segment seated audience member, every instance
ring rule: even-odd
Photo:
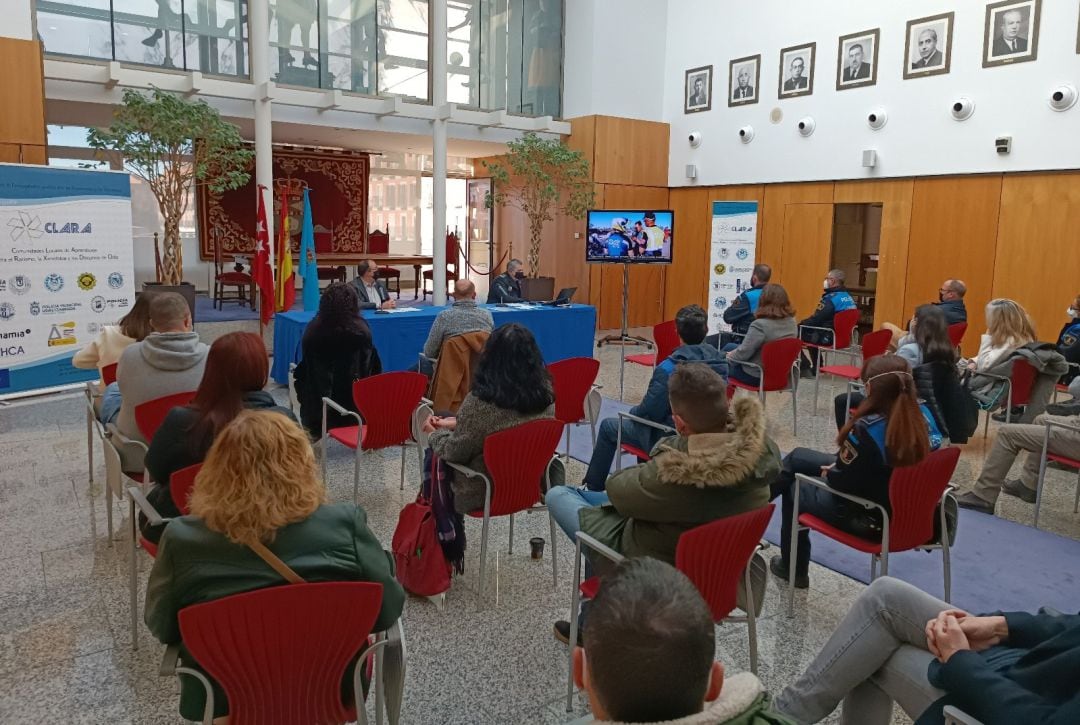
[[[391,558],[368,527],[365,511],[354,504],[327,504],[325,487],[319,477],[311,445],[301,429],[284,416],[263,411],[243,411],[219,433],[196,480],[190,501],[192,515],[178,518],[167,524],[148,580],[144,619],[152,634],[164,644],[181,643],[178,615],[183,608],[236,594],[286,584],[286,580],[251,547],[262,544],[307,582],[350,581],[376,582],[383,586],[381,609],[373,631],[387,630],[399,619],[404,603],[404,592],[394,576]],[[192,677],[183,677],[181,685],[180,714],[187,720],[201,721],[204,702],[203,687]],[[224,692],[214,683],[214,717],[226,716],[229,707]],[[198,668],[198,663],[181,647],[182,664]],[[346,682],[351,692],[351,672],[346,672]]]
[[[833,326],[836,313],[856,308],[856,303],[845,286],[846,275],[842,270],[834,269],[829,271],[823,283],[824,289],[820,303],[810,316],[799,322],[799,326],[808,326],[827,329],[821,330],[809,329],[800,331],[804,341],[822,345],[830,345],[833,341]],[[809,364],[802,369],[802,377],[815,377],[818,360],[818,350],[808,347],[803,353]]]
[[[679,536],[697,526],[765,506],[769,498],[769,489],[779,474],[779,451],[766,434],[764,410],[756,397],[742,397],[734,405],[734,419],[729,421],[724,379],[705,365],[683,365],[672,374],[668,391],[677,435],[661,439],[652,450],[650,461],[617,472],[608,479],[606,491],[596,492],[563,486],[549,490],[546,501],[552,516],[573,542],[579,530],[627,557],[649,556],[673,564]],[[568,634],[569,624],[563,621],[560,625]]]
[[[664,723],[670,725],[784,725],[790,721],[771,710],[768,693],[755,675],[746,671],[726,679],[722,664],[715,660],[715,632],[710,609],[692,582],[672,566],[649,558],[627,559],[605,578],[593,603],[591,624],[582,647],[576,647],[573,656],[573,677],[588,696],[592,717],[581,722],[606,723]]]
[[[360,310],[389,309],[396,307],[396,302],[390,298],[384,283],[378,279],[378,264],[372,260],[363,260],[357,266],[357,275],[350,283],[357,293],[359,300]]]
[[[699,305],[689,305],[679,310],[676,316],[676,328],[682,345],[655,367],[649,385],[641,403],[630,409],[630,414],[662,425],[673,426],[668,391],[668,379],[679,365],[691,363],[704,363],[718,373],[723,374],[723,359],[715,347],[703,343],[707,330],[706,312]],[[619,418],[608,418],[601,422],[584,482],[589,491],[603,491],[615,456],[619,425]],[[651,450],[664,434],[661,430],[626,420],[622,425],[622,441],[645,451]]]
[[[1080,385],[1072,386],[1073,381],[1080,379],[1080,295],[1076,295],[1066,313],[1069,319],[1062,327],[1057,340],[1057,350],[1065,359],[1070,366],[1069,370],[1061,380],[1063,384],[1070,385],[1070,392],[1074,398],[1080,398]]]
[[[476,299],[476,290],[473,281],[461,278],[454,283],[454,301],[452,305],[438,314],[433,324],[423,349],[423,353],[426,357],[434,359],[439,356],[443,344],[448,338],[472,332],[491,332],[494,326],[492,315],[489,311],[478,307]]]
[[[711,335],[706,338],[706,343],[723,349],[727,344],[740,342],[742,336],[746,334],[755,317],[762,291],[771,278],[771,268],[765,264],[757,264],[753,269],[750,281],[750,287],[739,294],[728,308],[723,311],[723,321],[731,326],[731,331],[715,335]]]
[[[830,454],[797,447],[784,459],[782,475],[771,493],[782,498],[781,554],[771,559],[770,568],[777,577],[788,579],[790,565],[791,527],[796,473],[823,478],[830,488],[871,500],[890,511],[889,482],[893,467],[916,465],[941,445],[941,435],[929,410],[917,402],[914,380],[907,362],[896,355],[880,355],[864,362],[861,375],[867,396],[837,437],[838,453]],[[815,515],[843,531],[866,538],[880,538],[882,522],[879,512],[865,509],[812,485],[801,485],[798,511]],[[795,563],[795,586],[806,589],[809,585],[810,539],[808,530],[799,533],[798,559]]]
[[[471,390],[462,403],[455,417],[429,417],[422,429],[429,434],[429,446],[436,455],[448,462],[461,464],[477,472],[486,473],[483,452],[485,438],[493,433],[536,419],[554,417],[554,396],[551,380],[534,337],[528,329],[514,322],[498,327],[489,338],[478,361]],[[456,511],[463,514],[484,509],[485,485],[482,479],[466,477],[455,471],[451,483]],[[551,485],[564,483],[562,465],[552,465],[551,470]]]
[[[1080,615],[1059,616],[1013,612],[976,616],[960,610],[900,580],[882,576],[860,593],[839,626],[805,672],[774,699],[773,710],[802,724],[822,721],[842,702],[841,724],[889,725],[894,701],[919,725],[943,722],[942,708],[951,704],[986,725],[1080,722]]]
[[[233,332],[218,338],[210,347],[202,380],[191,403],[186,406],[173,408],[166,417],[151,442],[144,462],[154,483],[147,493],[147,498],[162,517],[171,518],[181,515],[174,505],[169,487],[171,475],[181,469],[203,461],[217,434],[243,410],[271,410],[296,421],[290,409],[277,406],[274,399],[264,388],[267,384],[269,368],[266,349],[261,337],[253,333]],[[164,527],[152,526],[140,519],[142,534],[156,544]]]
[[[794,317],[795,311],[791,304],[786,290],[781,285],[769,284],[764,287],[760,294],[753,321],[748,328],[742,342],[727,352],[725,357],[728,376],[740,382],[755,386],[759,384],[760,369],[756,367],[745,367],[737,363],[746,362],[761,366],[763,346],[771,341],[798,337],[798,328]]]
[[[162,397],[196,390],[202,378],[208,349],[193,330],[190,310],[185,299],[177,293],[155,293],[150,302],[150,325],[152,332],[142,341],[129,345],[121,354],[117,370],[117,380],[121,403],[116,420],[117,430],[126,437],[147,444],[136,424],[134,411],[138,405]],[[121,449],[124,470],[141,469],[141,461],[132,469],[129,464],[135,463]]]
[[[117,363],[123,351],[132,344],[144,340],[151,331],[149,316],[150,301],[153,295],[145,292],[138,295],[132,309],[115,325],[106,325],[102,327],[97,339],[73,355],[72,366],[82,369],[98,369],[100,374],[110,365]],[[102,394],[100,401],[95,401],[98,417],[104,423],[114,422],[117,417],[122,401],[116,380],[105,386],[103,376],[99,384]]]
[[[957,501],[961,507],[977,510],[992,515],[1000,491],[1033,504],[1036,500],[1036,489],[1047,422],[1059,423],[1073,427],[1072,431],[1054,427],[1050,428],[1047,450],[1051,453],[1080,460],[1080,415],[1059,416],[1042,413],[1031,424],[1011,423],[1000,426],[992,448],[983,465],[982,471],[971,490],[958,494]],[[1008,473],[1020,452],[1028,452],[1019,479],[1007,479]]]
[[[963,281],[950,279],[944,282],[938,292],[939,301],[933,304],[939,307],[943,313],[947,327],[958,323],[967,322],[967,311],[963,299],[966,294],[966,285]],[[892,331],[893,335],[892,350],[910,342],[913,331],[910,327],[906,334],[893,324],[884,322],[883,327]]]
[[[487,299],[487,304],[506,303],[514,303],[524,301],[519,281],[525,277],[522,261],[512,258],[508,263],[505,272],[492,279]]]
[[[333,283],[322,293],[318,312],[306,329],[301,343],[303,359],[294,372],[296,391],[300,406],[300,419],[305,429],[315,438],[321,437],[322,421],[322,397],[328,397],[347,410],[356,411],[352,391],[353,381],[382,373],[382,364],[368,325],[359,314],[359,301],[355,288],[349,284]],[[329,428],[355,424],[354,420],[328,409],[327,424]]]

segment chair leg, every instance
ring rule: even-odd
[[[1039,470],[1036,487],[1036,497],[1034,515],[1034,528],[1038,529],[1039,525],[1039,518],[1047,463],[1048,441],[1048,428],[1044,435],[1044,439],[1041,453]],[[1077,485],[1080,486],[1080,481]],[[1080,489],[1077,493],[1080,494]]]
[[[132,644],[132,650],[138,650],[138,597],[137,574],[137,549],[136,545],[138,529],[136,519],[134,499],[130,503],[130,550],[129,575],[130,617]]]
[[[329,489],[329,485],[327,469],[327,437],[324,423],[324,429],[322,437],[320,441],[320,453],[322,477],[323,482],[325,487]]]
[[[816,415],[818,407],[820,380],[821,370],[820,372],[821,362],[820,356],[817,373],[815,377],[814,392],[814,400],[812,414]]]
[[[488,512],[485,512],[482,527],[481,552],[481,556],[479,578],[478,594],[482,597],[484,590],[484,585],[488,539],[490,516]]]
[[[553,587],[557,588],[557,563],[558,559],[557,554],[557,538],[555,521],[548,510],[549,524],[549,531],[551,547],[552,566],[553,578]]]
[[[359,444],[355,450],[354,461],[354,504],[358,503],[358,491],[360,479],[360,459],[362,452]]]
[[[948,542],[948,534],[943,529],[942,544],[943,567],[944,583],[944,598],[947,603],[951,603],[951,567],[950,548]]]
[[[872,554],[871,558],[870,581],[873,582],[877,577],[877,571],[878,557]]]
[[[572,712],[573,708],[574,683],[573,676],[573,654],[578,632],[578,612],[580,605],[581,559],[581,544],[577,541],[575,551],[574,578],[572,582],[572,594],[570,616],[570,633],[567,662],[568,666],[566,708],[566,712]]]
[[[1080,512],[1080,470],[1078,470],[1077,484],[1076,489],[1074,500],[1074,514]]]
[[[795,380],[793,378],[791,388],[793,416],[793,435],[797,436],[797,392]]]
[[[788,616],[791,617],[794,613],[795,581],[796,563],[798,560],[798,543],[799,525],[798,521],[800,488],[798,479],[796,478],[794,489],[794,498],[791,523],[791,537],[789,559],[788,563],[789,575],[789,589],[788,593],[789,597],[789,609]]]
[[[89,486],[93,487],[94,481],[93,450],[93,424],[91,408],[88,405],[86,413],[87,439],[88,469],[88,480]]]
[[[512,555],[513,551],[514,529],[514,514],[510,514],[509,519],[509,543],[508,554]]]
[[[744,585],[747,620],[750,667],[752,673],[757,674],[758,670],[758,650],[756,624],[755,600],[750,572],[750,561],[744,571]]]
[[[406,460],[406,447],[403,443],[401,446],[401,459],[400,482],[400,488],[399,490],[403,491],[404,489],[405,472]]]

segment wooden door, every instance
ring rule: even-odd
[[[833,220],[833,204],[790,204],[785,207],[783,243],[780,282],[787,290],[795,307],[797,319],[802,319],[810,315],[819,303],[822,292],[822,283],[829,269]]]

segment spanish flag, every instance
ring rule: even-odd
[[[295,300],[296,292],[291,250],[287,190],[283,188],[281,202],[281,217],[279,227],[279,238],[276,256],[277,265],[276,290],[276,308],[278,312],[286,312],[291,310]]]

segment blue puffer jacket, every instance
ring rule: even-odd
[[[674,427],[668,394],[668,380],[678,364],[701,363],[707,364],[720,375],[724,375],[723,359],[716,347],[704,343],[692,345],[681,345],[666,359],[656,366],[645,395],[641,402],[630,410],[630,414],[655,422]],[[643,448],[648,451],[666,434],[656,429],[649,429],[649,439]]]

